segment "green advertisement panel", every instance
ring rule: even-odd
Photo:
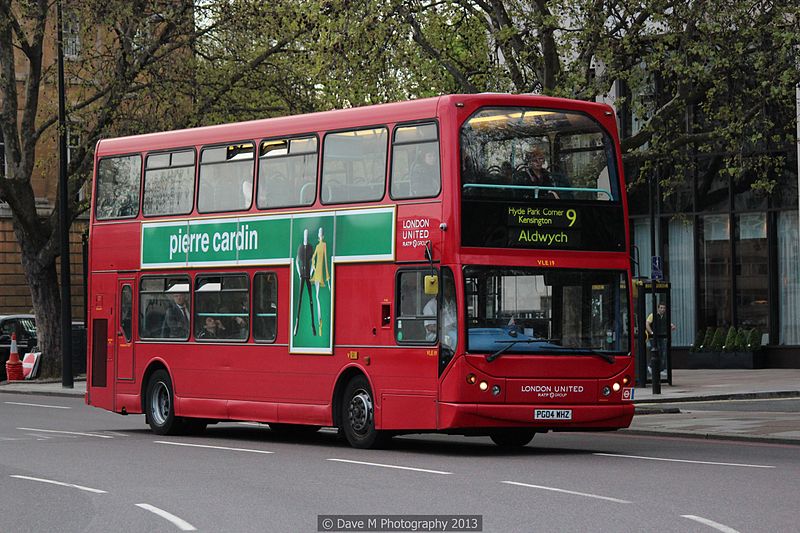
[[[395,253],[395,206],[374,208],[338,210],[272,215],[142,223],[141,269],[289,264],[291,266],[290,353],[333,354],[334,283],[336,262],[393,261]]]
[[[332,353],[333,323],[333,297],[334,277],[332,256],[335,245],[333,240],[335,220],[335,215],[331,213],[298,217],[293,218],[291,249],[293,250],[291,280],[291,316],[290,351],[305,353]]]

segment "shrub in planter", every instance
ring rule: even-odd
[[[716,352],[721,352],[725,343],[725,332],[723,327],[718,327],[715,332],[709,348],[710,350]]]
[[[731,326],[728,330],[725,340],[723,348],[724,352],[730,353],[738,351],[738,348],[736,340],[737,338],[737,331],[735,327]]]
[[[715,330],[711,327],[707,327],[705,331],[705,335],[702,344],[702,351],[709,351],[711,344],[713,340]]]
[[[756,352],[760,350],[762,346],[761,341],[762,336],[760,328],[754,328],[750,330],[748,336],[748,340],[746,350]]]
[[[745,330],[742,326],[738,329],[736,341],[737,351],[746,351],[748,342],[748,330]]]

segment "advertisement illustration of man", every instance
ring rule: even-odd
[[[314,284],[316,288],[316,294],[317,308],[319,320],[319,325],[318,333],[322,337],[323,323],[323,316],[319,292],[321,287],[325,287],[325,282],[330,280],[330,274],[328,269],[327,254],[327,245],[324,239],[323,229],[321,226],[318,231],[318,242],[314,250],[311,260],[311,280]],[[313,322],[313,311],[312,313],[312,324]],[[324,279],[323,276],[323,269],[324,271]]]
[[[303,238],[303,242],[298,248],[295,264],[296,270],[300,280],[299,294],[297,310],[293,332],[294,337],[298,332],[298,328],[302,304],[304,286],[307,288],[311,318],[311,326],[314,336],[316,336],[316,331],[314,315],[314,305],[311,286],[312,260],[314,253],[312,245],[308,244],[308,230],[304,228]]]

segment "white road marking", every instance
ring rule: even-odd
[[[449,472],[426,469],[402,466],[358,461],[333,458],[329,458],[328,461],[340,462],[347,463],[371,466],[384,467],[382,468],[398,469],[412,471],[445,475],[449,475],[453,472]]]
[[[19,475],[11,475],[10,477],[19,479],[35,481],[50,484],[67,487],[74,488],[88,492],[99,494],[104,494],[108,492],[101,490],[83,486],[74,484],[51,480]]]
[[[71,409],[71,407],[63,406],[48,405],[44,404],[39,404],[20,402],[13,402],[7,401],[3,403],[12,405],[29,406],[46,408],[57,409]]]
[[[523,483],[511,481],[502,481],[502,483],[519,486],[544,490],[580,496],[604,500],[619,503],[628,504],[632,503],[631,501],[593,494],[573,491],[551,487]]]
[[[159,508],[146,503],[134,504],[140,508],[153,513],[167,520],[183,531],[196,531],[197,529],[192,525],[186,521],[170,513]]]
[[[765,468],[767,469],[776,468],[775,466],[750,464],[704,461],[678,459],[641,456],[617,454],[601,453],[594,453],[593,455],[610,457],[627,458],[658,461],[674,462],[694,464],[701,464],[721,466],[746,467],[755,468]]]
[[[693,515],[680,515],[683,517],[703,524],[722,532],[727,533],[739,533],[737,530],[716,522],[699,516]]]
[[[107,435],[101,435],[92,433],[76,432],[57,430],[52,430],[35,428],[19,427],[18,426],[18,430],[39,432],[46,433],[50,433],[72,435],[93,437],[100,438],[111,439],[114,437]]]
[[[236,451],[263,454],[272,454],[276,452],[269,451],[252,449],[229,447],[207,445],[187,443],[183,443],[166,441],[154,441],[155,443],[171,445],[177,446],[192,447],[210,449],[232,451]]]

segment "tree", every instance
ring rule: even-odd
[[[623,140],[624,157],[636,183],[660,168],[668,168],[667,191],[679,187],[691,171],[700,173],[701,193],[721,170],[747,186],[770,192],[786,161],[777,153],[791,145],[794,139],[795,87],[800,79],[800,7],[795,0],[714,2],[599,0],[413,0],[390,3],[395,14],[390,17],[398,34],[408,33],[418,49],[407,64],[392,63],[383,73],[403,72],[412,87],[446,87],[453,92],[487,91],[537,93],[585,99],[608,95],[614,85],[622,89],[616,103],[619,110],[641,118],[640,128]],[[391,60],[394,52],[386,52],[381,58]]]
[[[69,190],[56,193],[69,195],[71,221],[88,207],[78,193],[90,174],[93,160],[93,147],[101,136],[126,135],[200,123],[207,119],[213,102],[231,92],[250,72],[274,57],[288,52],[291,41],[309,30],[308,21],[293,19],[301,5],[290,0],[274,2],[271,16],[261,18],[262,44],[249,48],[255,55],[244,69],[233,69],[213,76],[194,52],[197,47],[210,46],[219,35],[235,33],[235,28],[261,3],[254,0],[212,0],[196,3],[179,1],[143,0],[89,0],[69,3],[64,17],[79,23],[80,60],[67,62],[68,112],[73,135],[81,140],[68,166]],[[31,181],[35,168],[54,158],[57,151],[40,152],[41,145],[54,135],[57,124],[53,83],[55,65],[45,63],[45,49],[55,49],[54,31],[55,5],[47,0],[26,1],[0,0],[0,100],[7,171],[0,175],[0,200],[8,203],[37,322],[39,347],[43,354],[42,376],[52,376],[60,374],[61,334],[60,305],[56,265],[59,254],[59,219],[57,207],[44,217],[37,215],[35,194]]]

